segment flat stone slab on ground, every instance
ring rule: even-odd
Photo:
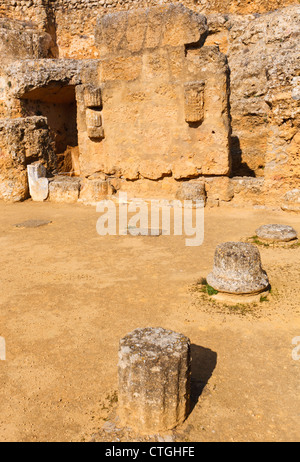
[[[236,294],[226,293],[220,292],[211,296],[212,299],[218,302],[225,304],[229,303],[234,305],[239,304],[243,305],[244,304],[248,304],[257,303],[261,301],[261,300],[269,295],[269,290],[265,290],[267,291],[260,292],[257,294]]]
[[[40,220],[32,219],[21,223],[15,224],[14,226],[18,228],[36,228],[50,224],[52,222],[48,220]]]
[[[290,226],[286,225],[276,224],[269,224],[267,225],[263,225],[256,230],[256,234],[259,238],[264,240],[271,241],[288,242],[292,240],[297,239],[297,233],[295,229]]]

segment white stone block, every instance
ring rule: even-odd
[[[46,177],[46,169],[41,163],[37,162],[27,166],[28,178],[29,190],[31,197],[33,201],[43,201],[47,199],[49,189],[48,184],[48,180]]]

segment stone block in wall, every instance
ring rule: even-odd
[[[66,92],[60,92],[60,89],[65,90],[66,86],[72,93],[67,94],[67,98],[66,102],[70,102],[73,98],[73,92],[74,86],[81,86],[82,81],[91,82],[97,79],[98,68],[99,64],[98,60],[54,59],[29,59],[27,60],[18,60],[13,63],[9,63],[5,68],[5,73],[6,77],[11,83],[11,90],[10,97],[17,99],[37,99],[45,100],[45,95],[48,101],[62,103],[60,96],[66,97]]]
[[[257,205],[263,205],[265,202],[264,188],[265,184],[264,178],[244,177],[235,177],[230,179],[230,182],[233,188],[234,196],[232,200],[234,204],[242,204]]]
[[[0,119],[0,142],[1,156],[2,160],[10,161],[16,164],[25,166],[30,163],[41,160],[45,163],[50,170],[55,168],[56,159],[53,147],[53,143],[47,123],[47,118],[38,116],[21,118],[11,119]]]
[[[48,180],[46,177],[46,168],[39,162],[34,163],[27,166],[29,190],[30,195],[33,201],[41,202],[47,199],[49,190],[48,187]]]
[[[285,211],[296,212],[300,212],[300,189],[294,188],[294,189],[287,192],[284,196],[281,203],[281,209]]]
[[[217,201],[223,201],[227,202],[231,201],[234,195],[234,187],[230,178],[226,177],[214,177],[210,178],[205,178],[205,188],[209,204],[213,204]]]
[[[93,173],[92,166],[94,162],[95,171],[100,171],[108,164],[117,166],[124,178],[129,178],[127,174],[130,169],[130,179],[143,177],[155,180],[168,175],[178,179],[195,178],[201,175],[227,175],[230,167],[229,156],[229,136],[230,130],[228,100],[228,69],[225,57],[215,48],[210,46],[188,51],[187,55],[180,54],[181,71],[175,81],[169,72],[161,72],[163,62],[164,70],[169,68],[170,59],[174,68],[174,54],[162,48],[136,56],[119,57],[103,60],[100,65],[112,63],[112,69],[118,69],[117,74],[109,74],[112,80],[101,82],[102,94],[101,116],[103,116],[105,137],[101,143],[94,143],[87,131],[88,122],[80,87],[76,89],[78,108],[77,124],[79,132],[79,139],[81,170],[85,175]],[[131,74],[133,68],[128,64],[135,59],[139,61],[141,68],[137,77],[129,80],[126,72],[127,64]],[[189,88],[189,100],[185,99],[185,88]],[[148,76],[151,61],[151,80]],[[134,165],[134,176],[131,169],[127,167]],[[100,71],[99,78],[104,76]],[[192,121],[187,124],[186,119]],[[121,67],[126,62],[125,68]]]
[[[100,78],[102,82],[116,81],[118,80],[131,81],[137,79],[141,75],[142,69],[142,60],[141,56],[133,56],[122,56],[111,59],[107,58],[102,60],[100,64]]]
[[[26,170],[21,167],[6,168],[2,165],[0,169],[0,199],[5,201],[12,202],[17,202],[25,200],[29,197],[28,180]]]
[[[190,160],[187,160],[179,162],[174,162],[173,166],[172,167],[172,173],[175,180],[179,180],[193,178],[197,178],[201,173],[201,169],[198,169],[196,165],[191,161]]]
[[[75,203],[79,199],[80,185],[80,178],[75,177],[61,176],[57,176],[49,181],[49,200],[52,202]]]
[[[146,48],[154,48],[158,46],[169,46],[173,47],[180,46],[191,43],[197,43],[207,32],[206,20],[204,16],[193,12],[180,4],[171,4],[163,6],[127,11],[114,13],[100,17],[97,22],[95,37],[95,42],[98,47],[101,57],[120,54],[125,52],[134,53],[139,52]]]
[[[186,181],[182,182],[181,183],[178,188],[176,194],[176,198],[180,200],[205,201],[206,197],[205,184],[203,180],[194,180],[190,181]]]
[[[87,178],[82,181],[81,186],[79,201],[88,204],[94,204],[100,201],[105,199],[113,194],[115,191],[109,180],[97,179],[99,178],[93,179],[89,179]]]
[[[50,54],[50,50],[53,45],[52,37],[48,33],[38,30],[33,24],[29,22],[13,20],[5,18],[0,18],[0,51],[1,59],[17,60],[18,59],[33,59],[48,58]]]

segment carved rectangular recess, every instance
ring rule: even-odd
[[[90,84],[85,86],[84,91],[84,103],[86,108],[101,108],[102,104],[101,88],[100,87],[96,87]]]
[[[92,109],[88,108],[86,110],[86,119],[87,131],[89,138],[95,138],[100,139],[104,138],[104,131],[102,125],[102,116],[100,111],[96,109]]]
[[[185,121],[188,123],[202,123],[204,119],[204,88],[205,84],[204,81],[197,81],[195,82],[189,82],[184,85],[184,89]]]

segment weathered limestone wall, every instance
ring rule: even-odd
[[[300,79],[299,50],[300,6],[292,6],[264,15],[251,15],[240,17],[229,15],[215,15],[208,17],[208,25],[210,32],[205,44],[217,44],[227,56],[230,69],[232,136],[233,175],[250,175],[265,178],[263,192],[269,203],[277,203],[286,191],[298,187],[300,182],[300,142],[299,138],[300,116]]]
[[[6,63],[2,69],[0,102],[2,102],[2,112],[5,118],[1,119],[0,132],[1,161],[0,166],[0,198],[7,200],[22,200],[28,197],[28,188],[26,168],[28,164],[41,160],[47,169],[48,174],[58,171],[65,171],[78,170],[76,163],[78,157],[76,115],[75,86],[96,78],[97,62],[47,59],[24,59]],[[68,162],[58,154],[66,154],[69,158]]]
[[[57,57],[58,53],[55,43],[56,41],[56,28],[54,4],[53,0],[1,0],[0,9],[0,18],[4,17],[10,19],[25,21],[33,24],[42,31],[49,33],[53,40],[53,43],[50,50],[53,57]]]
[[[97,26],[96,42],[101,57],[98,78],[102,99],[97,110],[87,107],[85,100],[85,88],[77,87],[79,144],[82,175],[90,175],[98,170],[130,181],[142,178],[157,180],[167,176],[176,180],[204,175],[227,175],[230,169],[229,156],[228,71],[225,57],[214,47],[188,49],[185,44],[199,42],[207,31],[204,16],[194,15],[182,6],[112,14],[100,19]],[[88,133],[89,118],[98,116],[104,132],[96,139]]]
[[[178,0],[105,0],[2,0],[0,7],[0,16],[34,22],[42,29],[50,33],[52,37],[56,39],[59,50],[59,57],[80,58],[97,58],[97,51],[94,47],[94,30],[97,16],[117,11],[156,6],[171,3],[178,3]],[[251,13],[265,13],[295,3],[295,0],[254,0],[250,2],[246,0],[184,0],[180,2],[195,12],[206,14],[217,13],[228,13],[245,15]],[[53,55],[58,51],[53,49]]]
[[[0,51],[1,57],[0,80],[0,117],[18,117],[22,116],[20,102],[14,98],[14,86],[13,81],[18,75],[18,62],[28,59],[40,60],[51,56],[51,49],[53,46],[53,39],[49,34],[38,29],[35,24],[17,20],[5,19],[0,19]],[[22,79],[31,78],[28,74],[29,70],[24,66]]]
[[[0,17],[4,17],[8,18],[35,22],[38,26],[42,28],[46,26],[47,20],[47,10],[50,6],[50,2],[42,0],[2,0],[0,6]]]
[[[300,163],[299,156],[299,84],[300,75],[298,50],[300,6],[293,1],[202,0],[197,2],[187,0],[182,3],[198,14],[189,13],[187,21],[179,24],[171,17],[169,40],[165,40],[160,28],[166,19],[155,20],[137,8],[158,5],[155,1],[107,0],[2,0],[0,7],[0,48],[3,64],[0,71],[0,118],[47,117],[52,140],[61,145],[60,140],[71,140],[65,133],[59,134],[69,111],[74,118],[77,103],[78,146],[71,146],[77,153],[77,173],[94,181],[108,179],[116,189],[130,189],[152,194],[175,193],[182,180],[191,179],[204,182],[208,204],[233,203],[240,204],[249,203],[278,205],[287,192],[299,188]],[[93,106],[85,100],[86,88],[99,90],[100,102]],[[193,21],[201,16],[198,39],[191,32]],[[55,106],[63,124],[55,123]],[[146,40],[149,33],[153,40],[151,48]],[[166,11],[162,1],[157,11]],[[195,107],[198,119],[193,120]]]
[[[31,115],[42,115],[37,113],[35,114],[29,111],[27,99],[32,100],[58,103],[71,102],[73,101],[71,97],[75,86],[84,82],[95,81],[97,73],[97,61],[93,60],[69,60],[47,59],[28,59],[26,55],[23,59],[4,64],[0,71],[0,116],[9,118],[24,117]],[[36,112],[40,110],[37,103]],[[70,91],[66,91],[69,87]]]
[[[29,118],[5,119],[0,119],[0,199],[15,201],[23,200],[28,197],[28,182],[26,168],[27,165],[33,162],[40,161],[54,170],[56,162],[47,123],[47,119],[40,117],[27,117]]]
[[[37,59],[50,57],[50,48],[52,44],[52,37],[47,33],[40,31],[32,24],[21,21],[4,19],[0,18],[0,46],[1,60],[12,60],[28,58],[33,58]]]

